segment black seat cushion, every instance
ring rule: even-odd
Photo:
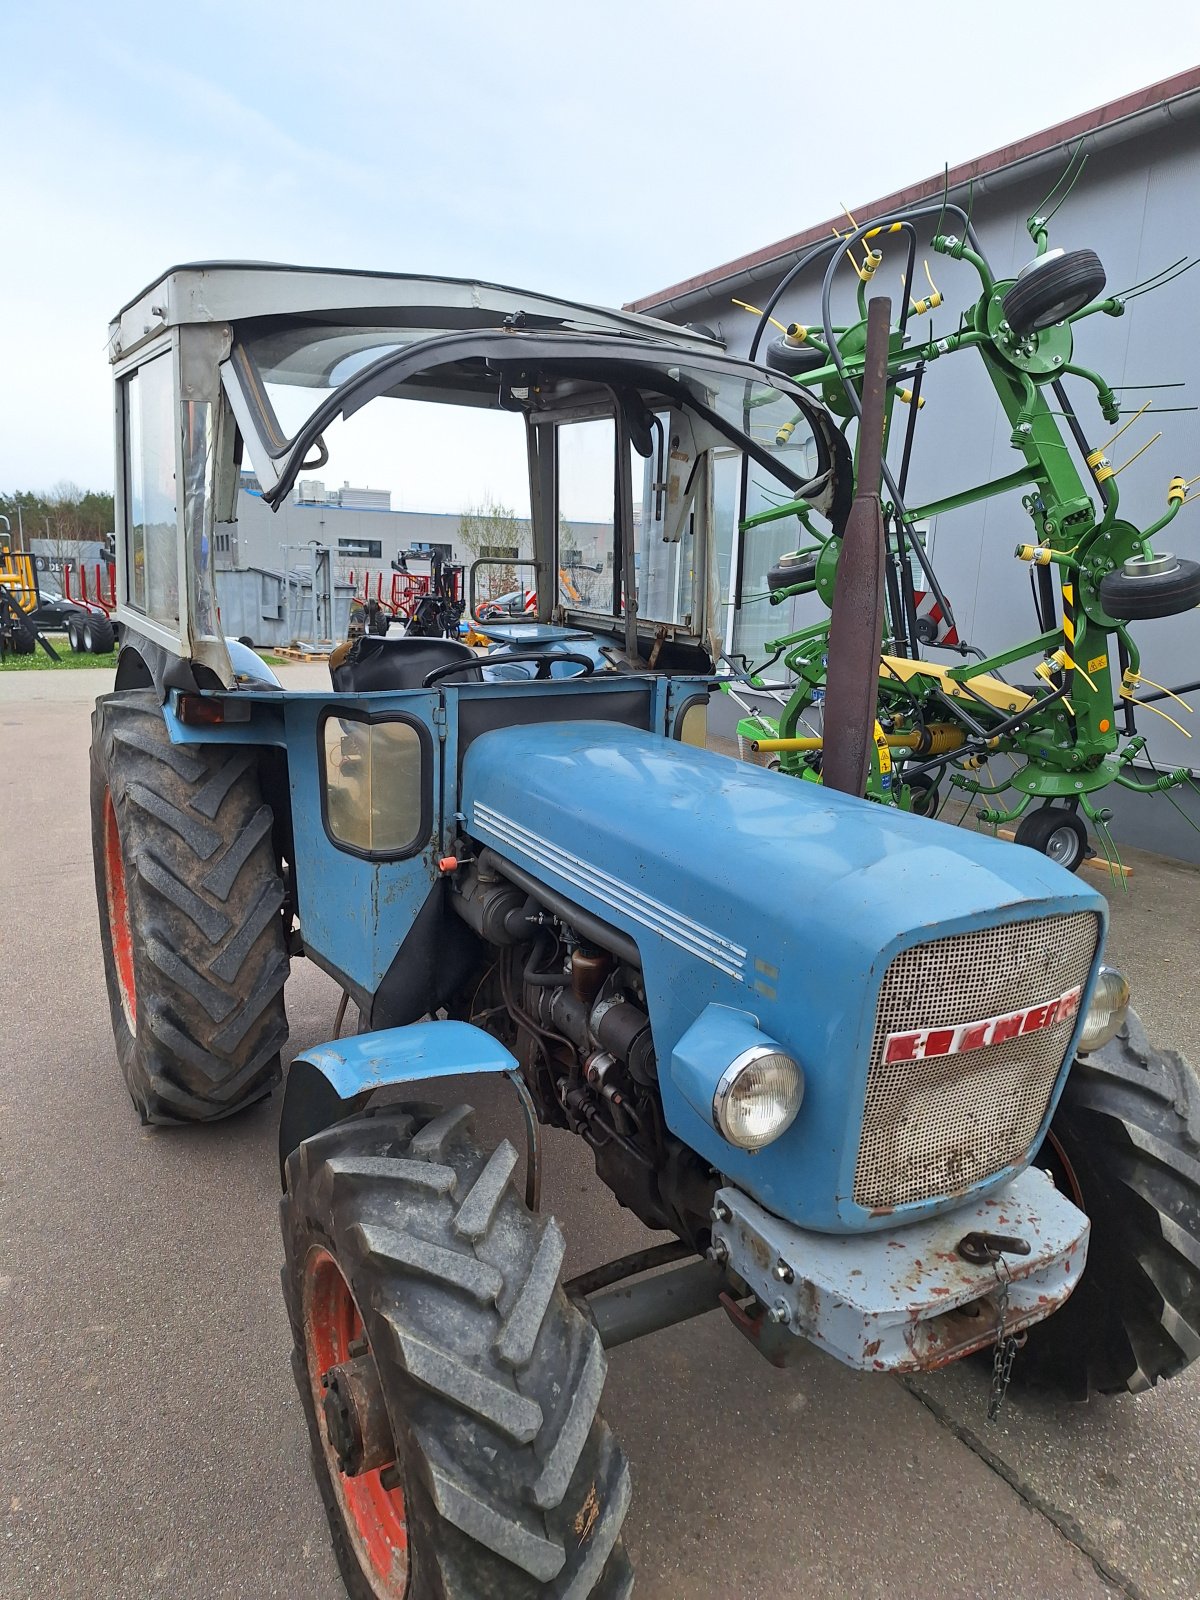
[[[424,637],[384,637],[366,634],[358,638],[348,647],[339,647],[329,659],[333,687],[337,692],[360,693],[382,690],[416,689],[422,687],[426,675],[440,667],[463,662],[467,669],[453,681],[480,681],[481,676],[474,652],[461,641]]]

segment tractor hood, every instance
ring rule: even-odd
[[[764,1205],[800,1225],[839,1231],[887,1223],[853,1200],[854,1177],[881,982],[899,952],[960,934],[1079,912],[1092,913],[1101,940],[1107,909],[1102,897],[1034,851],[847,796],[626,726],[591,722],[503,728],[480,736],[465,755],[461,790],[466,830],[473,836],[633,938],[641,951],[666,1120],[675,1132]],[[704,1113],[704,1097],[674,1060],[681,1039],[713,1005],[748,1013],[800,1062],[806,1078],[801,1114],[780,1140],[754,1155],[727,1144]],[[1019,1171],[1019,1161],[970,1188],[989,1189]],[[921,1215],[961,1200],[959,1194],[906,1208]],[[934,978],[924,1025],[942,1023]],[[1096,962],[1092,961],[1079,1015],[1086,1009]],[[712,1088],[729,1062],[712,1060]]]

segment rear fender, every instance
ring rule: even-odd
[[[355,1036],[314,1047],[295,1058],[288,1070],[280,1121],[279,1144],[281,1177],[289,1155],[306,1139],[335,1122],[360,1110],[371,1094],[382,1088],[473,1073],[507,1074],[517,1072],[516,1060],[499,1042],[475,1026],[458,1020],[422,1022]]]

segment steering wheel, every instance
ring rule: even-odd
[[[582,676],[591,676],[595,670],[595,661],[590,657],[576,652],[551,652],[509,651],[476,658],[474,663],[459,661],[448,663],[431,671],[424,677],[422,687],[431,687],[442,679],[472,667],[489,667],[496,664],[539,662],[535,677],[539,680],[549,679],[551,666],[557,662],[568,662],[583,666]]]

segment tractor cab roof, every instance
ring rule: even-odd
[[[510,325],[534,330],[623,335],[694,350],[719,351],[723,344],[712,335],[681,328],[639,313],[605,308],[540,293],[470,279],[250,262],[194,262],[171,267],[120,309],[110,324],[109,358],[116,362],[167,327],[207,323],[240,323],[264,319],[310,329],[321,324],[390,330],[413,339]]]

